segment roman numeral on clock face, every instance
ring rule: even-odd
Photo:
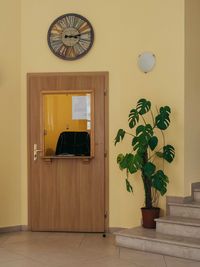
[[[77,17],[75,19],[74,27],[79,30],[79,29],[84,23],[85,22],[81,19]]]
[[[84,48],[78,43],[74,46],[74,49],[77,55],[78,54],[79,55],[83,53],[84,52]]]
[[[90,32],[88,33],[81,34],[80,39],[81,40],[89,41],[90,43],[91,37],[91,33]]]
[[[63,31],[67,26],[68,28],[68,26],[67,22],[65,18],[62,18],[62,19],[58,21],[59,26],[62,28]]]
[[[80,39],[79,43],[84,50],[87,50],[89,48],[90,42],[89,41],[81,40]]]
[[[74,47],[69,47],[66,52],[66,56],[72,58],[74,58],[76,55],[76,51],[75,53]]]

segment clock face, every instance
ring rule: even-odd
[[[57,56],[65,60],[74,60],[79,58],[85,55],[91,49],[94,39],[94,32],[92,26],[88,20],[82,16],[77,14],[69,13],[71,14],[66,14],[59,17],[51,24],[48,33],[47,37],[49,46],[52,52]]]

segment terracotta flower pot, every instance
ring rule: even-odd
[[[145,207],[141,208],[142,214],[142,224],[144,228],[156,228],[156,221],[155,223],[154,219],[159,218],[160,208],[155,207],[151,208],[143,208]]]

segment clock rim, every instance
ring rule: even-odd
[[[53,54],[58,57],[64,60],[72,61],[75,60],[79,59],[86,55],[89,52],[93,45],[94,41],[94,30],[89,20],[83,16],[76,13],[67,13],[57,17],[50,25],[47,34],[47,39],[48,45]],[[63,18],[67,16],[74,16],[78,17],[83,20],[88,24],[91,29],[91,41],[89,47],[81,54],[73,58],[66,57],[56,53],[52,47],[51,45],[50,38],[50,33],[52,28],[55,24],[56,23]]]

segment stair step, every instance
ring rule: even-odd
[[[123,247],[133,249],[158,253],[166,255],[178,257],[195,260],[200,260],[200,240],[196,238],[177,236],[168,235],[156,232],[156,230],[152,229],[146,229],[142,227],[135,227],[137,228],[128,229],[115,233],[116,237],[116,243],[119,247]]]
[[[200,188],[196,188],[193,190],[194,200],[194,201],[199,202],[200,202]]]
[[[156,223],[156,231],[160,233],[178,236],[191,237],[196,238],[200,238],[200,219],[189,218],[179,217],[175,217],[167,216],[157,219],[155,219]]]
[[[200,219],[190,218],[181,217],[175,216],[177,217],[173,216],[164,216],[166,217],[161,217],[154,220],[157,222],[164,222],[174,224],[178,224],[191,226],[195,226],[200,227]]]
[[[200,219],[200,202],[191,202],[189,203],[168,203],[169,207],[169,215],[171,216],[180,217],[193,218]]]

